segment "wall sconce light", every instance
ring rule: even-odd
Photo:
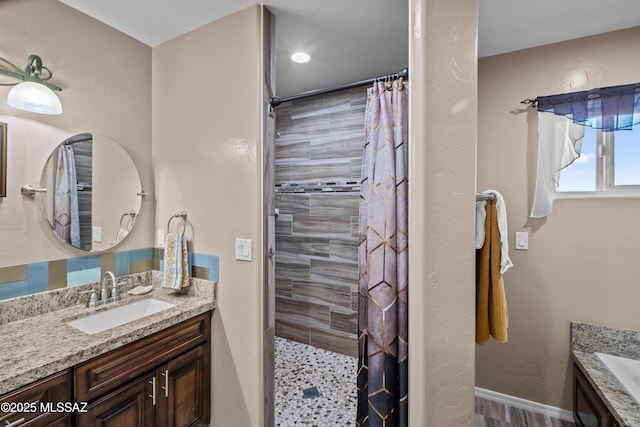
[[[51,78],[52,74],[48,68],[42,66],[42,61],[40,57],[36,55],[29,55],[23,73],[19,68],[5,59],[0,57],[1,61],[11,66],[15,71],[0,68],[0,75],[8,76],[22,81],[21,83],[14,83],[9,85],[16,85],[10,91],[7,98],[7,104],[12,107],[22,110],[41,114],[56,115],[62,113],[62,106],[60,101],[54,91],[63,91],[60,87],[45,81]],[[41,78],[43,68],[49,74],[45,79]]]

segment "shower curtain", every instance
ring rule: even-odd
[[[55,172],[54,222],[54,231],[65,241],[75,247],[80,248],[80,234],[78,204],[76,171],[73,148],[68,145],[61,145],[57,150],[57,164]]]
[[[408,86],[400,79],[392,82],[377,82],[369,89],[365,115],[365,141],[359,214],[359,244],[358,248],[359,288],[358,344],[359,348],[357,426],[370,427],[406,427],[408,423],[408,238],[407,174],[408,110]]]

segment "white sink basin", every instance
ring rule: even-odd
[[[636,402],[640,405],[640,360],[638,360],[621,357],[600,353],[595,354],[602,360],[605,365],[622,384]]]
[[[153,314],[154,314],[176,306],[174,304],[155,299],[146,299],[96,313],[83,318],[78,319],[68,322],[67,324],[79,330],[88,334],[96,334],[104,331]]]

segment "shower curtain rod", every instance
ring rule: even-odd
[[[276,107],[284,102],[301,99],[348,89],[374,83],[374,82],[389,79],[395,80],[401,78],[408,81],[409,73],[408,68],[404,68],[400,72],[379,77],[360,81],[329,88],[325,88],[309,91],[294,95],[283,97],[279,97],[275,96],[270,98],[269,101],[271,107]]]

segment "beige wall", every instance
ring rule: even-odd
[[[213,424],[223,426],[259,426],[262,420],[261,257],[261,105],[261,8],[252,7],[169,42],[152,49],[54,0],[7,0],[0,7],[1,55],[22,66],[28,55],[36,52],[54,72],[54,81],[64,89],[60,95],[65,113],[51,117],[21,112],[0,103],[0,120],[9,124],[8,198],[0,199],[0,267],[82,255],[53,239],[40,217],[39,204],[21,197],[19,187],[26,183],[39,184],[42,166],[54,146],[73,134],[89,131],[109,136],[120,143],[134,159],[149,197],[143,201],[140,223],[119,250],[153,246],[155,220],[163,229],[169,216],[181,210],[188,211],[190,251],[220,256],[219,308],[214,317],[213,376]],[[253,238],[254,262],[234,261],[234,237]],[[153,83],[154,150],[152,174],[151,121],[152,79]],[[4,99],[9,89],[0,87],[0,97]]]
[[[640,75],[640,61],[635,53],[640,39],[640,28],[627,30],[481,59],[479,66],[478,166],[478,190],[492,188],[501,192],[506,199],[509,227],[510,254],[515,266],[504,276],[510,319],[509,342],[503,345],[493,342],[477,348],[476,376],[477,386],[567,409],[572,406],[569,336],[570,320],[577,320],[640,329],[640,289],[637,278],[640,198],[556,200],[553,213],[545,219],[528,219],[533,197],[537,151],[537,118],[533,109],[522,110],[521,100],[537,96],[637,82]],[[528,251],[513,251],[514,231],[530,232]]]
[[[220,273],[217,309],[213,317],[212,392],[212,426],[257,426],[262,424],[263,393],[262,358],[262,232],[261,225],[262,199],[262,150],[261,127],[262,123],[261,24],[261,7],[252,6],[153,48],[153,162],[157,199],[157,223],[163,228],[171,214],[185,210],[190,224],[186,236],[192,243],[188,249],[198,253],[218,255]],[[254,260],[250,262],[234,260],[234,242],[236,237],[253,239]]]
[[[41,214],[39,201],[22,198],[19,188],[26,183],[38,186],[43,165],[53,148],[69,136],[83,132],[93,132],[106,135],[119,142],[129,153],[138,167],[144,188],[152,192],[151,153],[151,48],[55,0],[5,0],[0,3],[0,55],[22,68],[31,53],[41,56],[44,65],[53,70],[53,81],[64,89],[60,94],[64,112],[59,116],[47,116],[24,112],[8,107],[4,101],[11,87],[0,86],[0,121],[8,124],[8,158],[7,197],[0,199],[0,267],[79,256],[83,253],[70,248],[53,238]],[[152,200],[144,200],[140,222],[130,237],[119,249],[127,250],[152,246],[153,206]]]
[[[474,408],[474,267],[475,170],[477,83],[477,1],[416,0],[410,3],[410,67],[409,208],[409,363],[410,375],[409,392],[410,426],[456,427],[475,425]]]

